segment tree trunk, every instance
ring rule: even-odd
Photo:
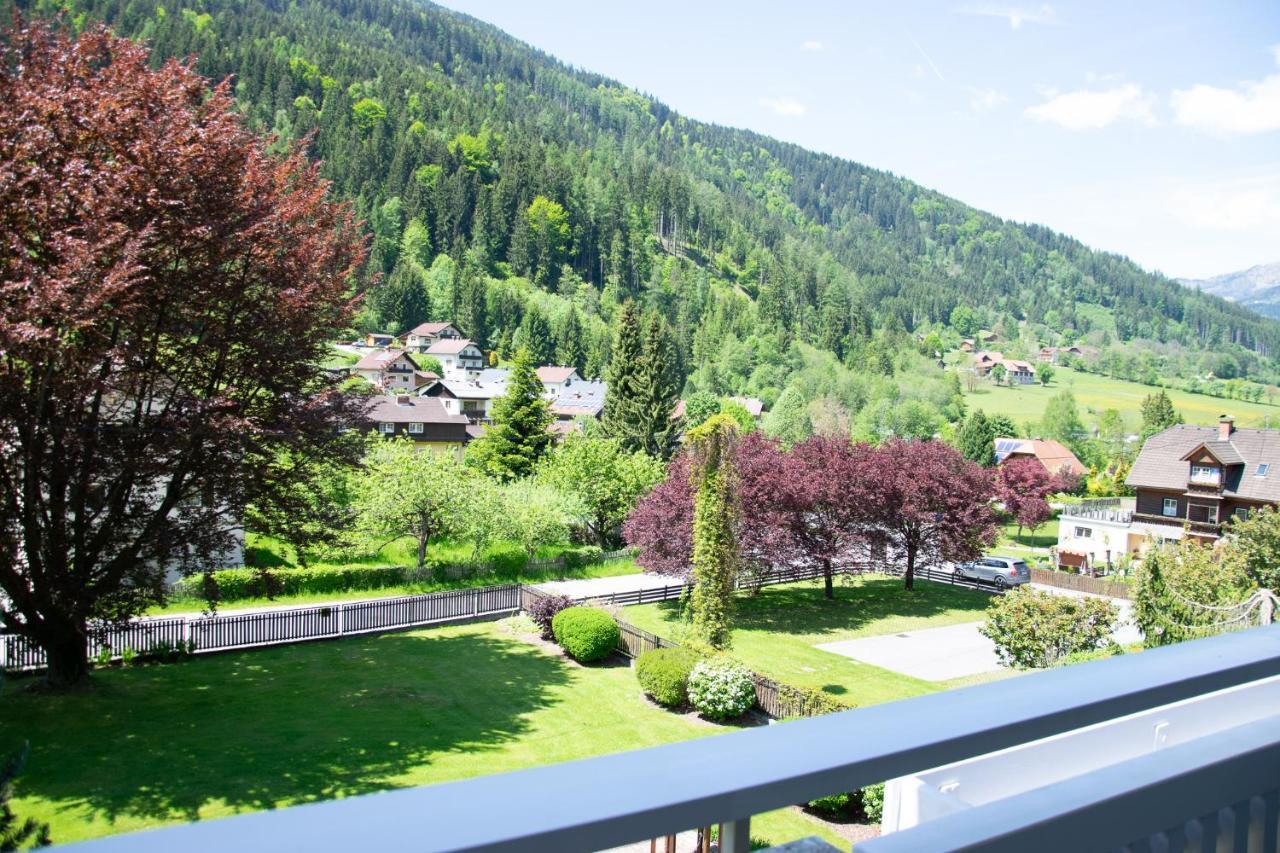
[[[420,570],[425,567],[425,561],[428,542],[428,538],[422,537],[418,539],[417,548],[417,568]]]
[[[827,600],[831,600],[834,598],[833,589],[833,570],[830,558],[828,558],[823,560],[824,586],[824,595]]]
[[[916,557],[916,550],[912,547],[907,547],[907,563],[905,577],[905,588],[909,590],[914,589],[914,573]]]
[[[68,690],[83,686],[89,676],[89,665],[86,633],[82,625],[67,624],[65,628],[56,631],[54,636],[43,641],[47,659],[46,683],[49,687],[60,690]]]

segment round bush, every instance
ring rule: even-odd
[[[658,703],[666,707],[682,707],[688,703],[687,685],[690,674],[699,659],[696,653],[684,647],[652,649],[641,654],[636,661],[636,676],[643,690]]]
[[[595,608],[580,606],[573,606],[560,611],[552,620],[552,629],[555,639],[570,656],[581,662],[590,662],[600,660],[612,654],[618,646],[620,635],[616,622],[608,613]]]
[[[755,700],[755,691],[752,673],[742,665],[728,658],[715,658],[698,662],[690,673],[687,689],[689,700],[704,716],[714,720],[724,720],[740,716],[752,706]]]

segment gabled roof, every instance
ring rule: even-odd
[[[369,353],[362,357],[353,368],[353,370],[379,370],[403,356],[417,369],[416,363],[404,350],[394,349],[392,350],[378,351]]]
[[[1225,467],[1223,490],[1225,495],[1264,502],[1280,503],[1280,430],[1248,429],[1243,428],[1234,430],[1227,441],[1219,441],[1219,426],[1194,426],[1182,424],[1173,426],[1149,438],[1134,463],[1125,483],[1133,487],[1176,491],[1186,490],[1190,475],[1189,455],[1203,446],[1223,462]],[[1230,456],[1233,451],[1239,462],[1227,462],[1219,453]],[[1270,466],[1264,476],[1257,476],[1259,464]]]
[[[1223,465],[1232,465],[1243,464],[1245,460],[1229,441],[1214,440],[1200,443],[1182,456],[1180,461],[1188,461],[1202,449],[1208,452]]]
[[[535,369],[539,380],[545,384],[560,384],[577,375],[577,368],[570,366],[542,366]]]
[[[571,418],[581,416],[596,417],[602,412],[608,384],[602,380],[581,380],[563,388],[557,388],[551,402],[551,412],[561,418]]]
[[[373,422],[404,423],[414,422],[442,424],[457,424],[463,426],[469,423],[467,416],[449,414],[440,399],[432,397],[422,397],[402,394],[377,397],[373,403],[366,411],[366,419]]]
[[[414,328],[405,333],[405,336],[411,335],[424,336],[436,336],[441,332],[452,327],[452,323],[448,322],[429,322],[420,324]]]
[[[1001,359],[1000,363],[1004,365],[1008,370],[1023,371],[1032,371],[1033,367],[1030,363],[1025,361],[1012,359]]]
[[[1065,468],[1072,474],[1083,475],[1088,471],[1071,450],[1056,440],[1026,439],[999,437],[994,440],[994,447],[997,461],[1002,462],[1011,456],[1025,456],[1037,458],[1050,474],[1057,474]]]
[[[450,396],[460,399],[481,400],[495,399],[502,396],[506,393],[506,383],[484,383],[443,379],[438,382]]]
[[[468,347],[475,346],[471,340],[464,338],[442,338],[433,342],[431,346],[426,350],[426,354],[435,355],[455,355],[460,353]]]
[[[431,384],[435,382],[439,381],[440,377],[432,371],[415,370],[414,377],[414,382],[415,388],[420,388]]]

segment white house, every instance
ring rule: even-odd
[[[570,387],[573,383],[582,381],[576,369],[571,366],[543,366],[537,368],[536,372],[546,391],[553,396]]]
[[[378,351],[367,354],[353,367],[353,372],[382,389],[391,391],[412,390],[418,386],[421,372],[412,358],[404,350],[392,350]]]
[[[434,357],[441,363],[445,379],[457,381],[473,380],[477,378],[484,365],[484,356],[478,345],[468,339],[462,338],[439,338],[424,353]]]
[[[401,339],[406,349],[417,352],[425,352],[438,341],[444,339],[461,339],[463,335],[449,322],[432,322],[421,324],[405,333]]]

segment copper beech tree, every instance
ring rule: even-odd
[[[171,61],[152,69],[146,48],[96,27],[75,38],[59,27],[15,19],[0,42],[0,518],[0,617],[6,630],[30,637],[47,651],[49,684],[72,686],[87,676],[86,638],[92,624],[122,619],[163,598],[166,573],[206,569],[228,550],[246,507],[280,521],[295,513],[303,530],[311,472],[350,451],[341,429],[357,404],[323,383],[319,369],[328,340],[349,321],[349,283],[366,250],[349,208],[329,200],[326,184],[298,150],[280,160],[266,154],[266,142],[241,124],[226,83],[211,89],[190,65]]]

